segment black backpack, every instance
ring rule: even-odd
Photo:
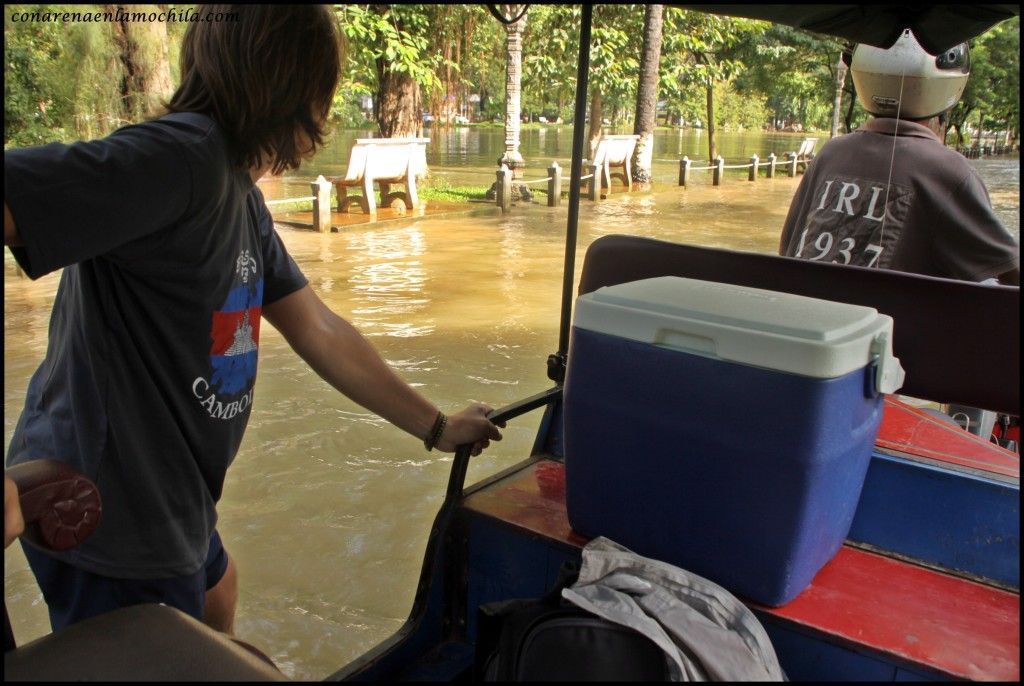
[[[667,657],[661,648],[643,634],[596,616],[562,599],[561,589],[573,585],[578,575],[578,567],[565,565],[556,586],[541,599],[511,600],[482,605],[478,612],[476,656],[474,675],[477,681],[666,681],[669,677]]]

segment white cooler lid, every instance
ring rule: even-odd
[[[891,350],[892,318],[872,308],[741,286],[668,276],[605,287],[577,298],[573,324],[579,328],[695,354],[815,378],[834,378],[864,367],[877,357],[879,362],[879,390],[890,394],[902,385],[903,371]]]

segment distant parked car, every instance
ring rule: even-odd
[[[429,113],[425,112],[422,115],[422,119],[423,123],[430,123],[434,121],[434,117]]]

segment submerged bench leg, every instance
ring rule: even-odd
[[[373,189],[373,179],[369,174],[365,174],[363,180],[363,196],[360,200],[360,204],[366,214],[376,214],[376,204]]]
[[[338,207],[337,205],[338,212],[346,212],[350,203],[353,199],[348,196],[347,187],[339,183],[335,183],[338,202]]]
[[[415,175],[411,163],[407,175],[406,182],[407,190],[406,199],[408,210],[415,210],[418,206],[418,198]]]

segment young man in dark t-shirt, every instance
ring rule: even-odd
[[[96,532],[79,547],[61,554],[23,547],[47,601],[54,629],[124,605],[163,601],[230,633],[234,616],[236,572],[216,532],[216,509],[227,469],[237,452],[252,406],[262,318],[269,320],[317,373],[345,395],[433,447],[449,452],[468,442],[476,455],[501,434],[484,416],[491,408],[477,403],[449,418],[397,376],[365,339],[318,298],[278,237],[256,181],[267,172],[296,168],[320,146],[340,67],[333,13],[323,6],[253,6],[216,7],[239,21],[191,24],[182,46],[182,80],[163,117],[120,129],[103,140],[5,151],[4,237],[22,269],[33,278],[64,268],[54,305],[45,360],[30,381],[24,408],[9,446],[8,465],[46,457],[66,462],[96,482],[104,501],[104,517]]]
[[[971,281],[996,279],[1003,283],[1019,284],[1019,244],[994,214],[985,186],[973,165],[942,143],[942,118],[958,100],[969,76],[969,58],[966,43],[937,56],[926,54],[908,29],[888,51],[860,44],[854,54],[851,70],[861,104],[876,117],[856,131],[829,141],[808,167],[793,200],[782,232],[779,254],[807,259],[897,270]]]

